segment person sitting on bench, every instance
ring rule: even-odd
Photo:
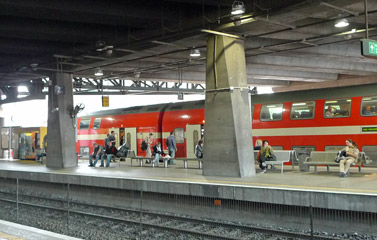
[[[153,151],[154,159],[153,161],[157,164],[158,167],[159,163],[159,159],[161,158],[161,155],[164,156],[166,155],[163,151],[161,147],[161,143],[160,142],[156,142],[158,143],[153,147]]]
[[[115,146],[114,147],[110,141],[109,140],[108,144],[105,149],[104,154],[102,154],[101,163],[100,167],[104,167],[104,158],[108,159],[107,160],[106,165],[106,167],[110,167],[110,162],[113,156],[116,156],[117,152],[117,150]]]
[[[260,150],[258,156],[260,164],[260,168],[262,169],[262,173],[265,173],[267,168],[267,164],[266,161],[276,161],[276,157],[273,153],[273,149],[272,148],[267,140],[263,140],[263,145]]]

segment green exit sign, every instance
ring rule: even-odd
[[[377,41],[372,40],[368,39],[361,39],[361,54],[366,57],[373,58],[377,58]]]

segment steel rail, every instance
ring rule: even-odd
[[[120,211],[137,214],[141,212],[146,215],[160,218],[168,221],[175,220],[185,222],[188,224],[192,223],[199,224],[208,224],[211,228],[222,227],[232,230],[238,229],[243,231],[242,235],[248,234],[252,234],[256,232],[266,234],[305,239],[332,240],[340,239],[335,237],[323,236],[311,236],[310,234],[293,232],[282,230],[234,224],[232,223],[225,223],[197,218],[185,217],[168,214],[149,212],[138,210],[119,208],[84,203],[70,202],[71,206],[80,205],[87,207],[91,207],[96,209],[100,208],[110,210],[115,212]],[[218,235],[210,233],[191,230],[173,227],[163,226],[164,222],[159,225],[150,223],[151,220],[143,222],[122,218],[102,215],[93,213],[89,213],[80,211],[70,210],[70,214],[76,214],[104,219],[112,221],[121,222],[132,224],[140,225],[162,229],[174,232],[180,232],[195,235],[201,235],[205,237],[215,237],[218,239],[227,239],[231,240],[236,239],[241,239],[238,237],[236,238],[228,236]],[[18,204],[28,206],[37,207],[54,211],[67,212],[67,208],[60,208],[32,203],[22,202],[19,201]],[[48,198],[46,197],[33,196],[22,194],[18,196],[40,199],[59,202],[66,203],[66,200]],[[12,200],[0,198],[0,201],[3,201],[17,204],[17,200]],[[0,191],[2,193],[13,195],[17,194]]]

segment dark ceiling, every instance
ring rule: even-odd
[[[258,85],[290,87],[305,83],[335,82],[343,79],[369,77],[377,74],[377,66],[374,60],[363,58],[360,54],[360,46],[359,39],[365,37],[365,17],[364,0],[256,0],[245,1],[246,11],[241,24],[229,14],[234,0],[142,0],[134,1],[108,0],[64,0],[0,0],[0,86],[5,94],[7,87],[28,83],[32,80],[36,82],[55,73],[58,68],[67,73],[72,73],[74,77],[98,80],[93,74],[98,67],[103,68],[104,75],[101,80],[121,79],[163,81],[179,81],[197,83],[205,83],[205,58],[207,34],[200,30],[210,29],[239,35],[245,39],[245,43],[248,81],[250,85]],[[377,14],[377,2],[371,0],[366,2],[368,7],[369,35],[372,39],[376,34]],[[334,22],[344,17],[351,23],[347,28],[334,28]],[[188,57],[190,50],[194,47],[200,48],[202,56],[194,59]]]

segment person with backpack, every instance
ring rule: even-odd
[[[151,157],[152,155],[151,147],[153,143],[153,135],[151,132],[148,137],[144,138],[146,139],[144,140],[147,146],[146,151],[146,157]],[[149,159],[148,161],[147,159],[146,163],[150,163]]]
[[[174,134],[174,131],[171,131],[170,134],[171,135],[167,138],[166,143],[168,149],[168,153],[169,155],[172,159],[168,161],[168,164],[174,164],[175,152],[177,151],[176,142]]]
[[[198,143],[195,148],[195,156],[198,158],[203,158],[203,140],[199,140]]]

